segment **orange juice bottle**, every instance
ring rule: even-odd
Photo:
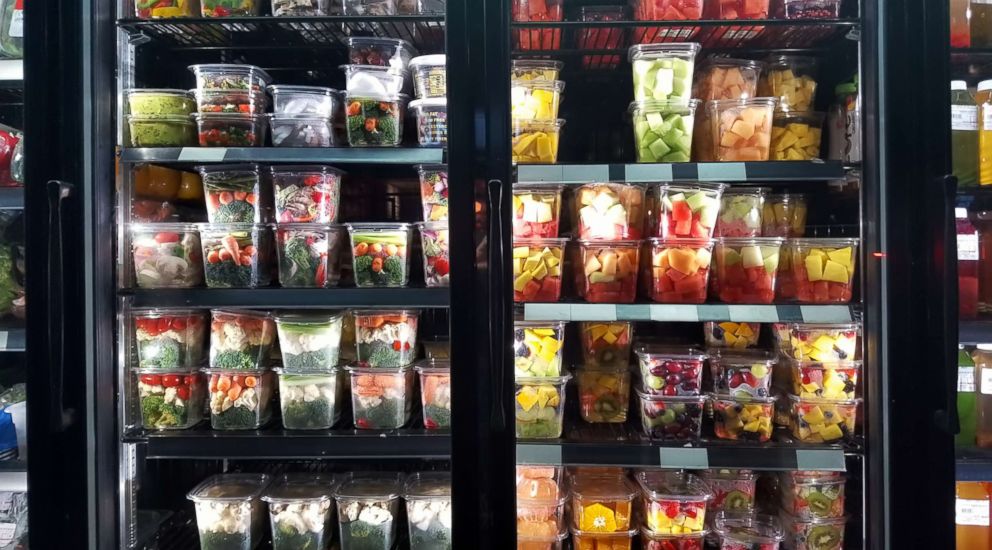
[[[956,533],[956,550],[985,550],[989,549],[990,533],[990,496],[985,483],[979,482],[956,482],[956,511],[955,515]]]
[[[978,84],[975,100],[978,107],[979,153],[979,185],[992,185],[992,80],[984,80]]]

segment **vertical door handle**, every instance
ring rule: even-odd
[[[933,187],[935,193],[940,193],[935,199],[941,207],[940,227],[936,227],[938,238],[934,244],[940,244],[944,252],[942,265],[931,264],[941,271],[934,276],[944,278],[943,298],[940,302],[940,310],[932,313],[941,321],[942,332],[940,356],[940,364],[945,374],[945,399],[944,408],[936,411],[934,419],[939,428],[952,435],[957,434],[960,428],[957,410],[957,371],[956,367],[958,335],[958,299],[957,254],[955,206],[957,187],[957,177],[950,175],[945,175],[938,178]]]
[[[504,278],[505,248],[503,226],[503,212],[504,184],[498,178],[487,181],[487,190],[489,222],[489,262],[491,287],[489,291],[492,301],[490,321],[489,357],[493,379],[491,384],[492,397],[491,423],[500,430],[506,427],[504,395],[505,383],[505,326],[504,311],[506,282]]]
[[[50,353],[49,370],[51,389],[49,424],[51,430],[62,433],[71,422],[72,411],[66,409],[64,401],[65,329],[64,285],[65,281],[63,211],[65,203],[74,193],[74,184],[57,180],[50,180],[47,184],[47,195],[49,211],[49,233],[46,262],[48,302],[47,318],[48,342]]]

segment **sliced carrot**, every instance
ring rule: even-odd
[[[242,390],[241,386],[237,385],[233,385],[228,391],[227,396],[233,401],[238,399],[241,394]]]
[[[253,388],[256,387],[257,383],[257,378],[253,376],[245,376],[244,381],[245,386],[249,388]]]
[[[231,379],[226,376],[220,376],[216,383],[217,390],[222,391],[227,391],[231,386]]]

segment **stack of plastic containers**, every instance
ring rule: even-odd
[[[283,427],[287,429],[328,429],[335,425],[340,418],[347,389],[342,371],[339,367],[343,312],[314,312],[303,314],[276,314],[275,318],[283,366],[274,370],[279,376],[279,390]]]
[[[781,494],[781,522],[784,528],[786,545],[793,550],[812,550],[823,547],[834,548],[843,548],[846,519],[845,511],[845,475],[840,472],[812,471],[798,472],[782,472],[779,477],[779,487]]]
[[[519,164],[530,163],[553,164],[557,159],[560,131],[566,120],[558,118],[558,111],[565,83],[557,79],[563,64],[557,61],[544,60],[513,60],[511,74],[512,161]]]
[[[637,184],[615,183],[592,183],[579,186],[575,192],[575,213],[578,257],[574,266],[577,285],[577,294],[587,302],[632,303],[636,297],[640,252],[647,206],[644,186]]]
[[[410,103],[409,108],[416,118],[418,143],[423,147],[443,147],[447,145],[446,58],[446,57],[443,53],[412,58],[408,68],[413,74],[414,89],[417,99]]]
[[[665,541],[672,548],[701,548],[703,539],[707,533],[707,504],[713,496],[709,487],[696,476],[688,473],[653,470],[645,470],[637,473],[636,478],[640,489],[642,506],[642,515],[645,521],[642,531],[643,548],[666,548]],[[660,544],[652,545],[651,541],[664,541]]]
[[[772,433],[775,398],[771,393],[774,359],[771,355],[759,351],[727,350],[717,349],[710,354],[709,360],[713,383],[714,393],[711,398],[715,436],[721,439],[763,442],[770,440]]]
[[[512,202],[513,254],[514,302],[557,302],[561,296],[565,249],[568,242],[567,238],[558,238],[561,214],[562,185],[540,185],[514,184]]]
[[[763,514],[756,514],[752,511],[738,512],[730,512],[724,511],[717,514],[713,521],[715,533],[720,542],[720,548],[724,550],[747,548],[759,548],[767,550],[777,550],[784,536],[779,520],[774,516]]]
[[[271,85],[267,87],[273,98],[273,113],[269,115],[272,146],[277,147],[328,147],[345,145],[339,141],[334,128],[342,124],[341,115],[343,111],[339,92],[331,88],[313,86]]]
[[[399,146],[402,140],[404,114],[409,96],[404,93],[408,79],[408,64],[415,51],[408,43],[399,39],[363,37],[349,37],[348,42],[350,64],[342,66],[346,79],[345,111],[348,141],[352,147],[384,147]]]
[[[703,411],[707,398],[702,392],[702,378],[706,355],[697,349],[649,345],[642,345],[636,349],[641,382],[637,392],[639,398],[642,428],[645,435],[650,439],[682,441],[698,439],[701,431]]]
[[[759,84],[759,93],[764,96],[777,98],[778,102],[774,116],[771,138],[771,160],[808,160],[820,157],[822,128],[826,113],[813,111],[817,85],[816,74],[818,61],[814,58],[790,55],[773,55],[765,60],[766,69]]]
[[[564,372],[562,367],[565,336],[565,323],[557,321],[514,321],[515,398],[516,438],[555,439],[562,435],[566,385],[571,376]]]
[[[569,479],[572,522],[571,527],[573,547],[577,549],[609,548],[613,550],[631,550],[633,538],[638,534],[634,505],[638,492],[621,469],[591,469],[575,472]]]
[[[410,419],[413,404],[415,371],[413,367],[417,346],[417,329],[419,312],[414,310],[354,310],[357,363],[347,368],[351,378],[353,419],[356,429],[396,429],[405,426]]]
[[[127,124],[128,131],[127,142],[131,147],[171,147],[191,145],[195,143],[195,126],[190,118],[196,107],[192,95],[184,90],[162,89],[134,89],[127,92],[128,105]]]
[[[443,165],[417,165],[420,182],[422,207],[424,221],[417,224],[421,237],[425,283],[427,287],[449,287],[450,258],[449,252],[448,207],[448,187],[447,168]]]
[[[691,98],[695,58],[700,48],[697,43],[679,43],[675,44],[641,44],[630,47],[628,54],[633,73],[634,99],[629,108],[633,119],[635,148],[638,162],[687,162],[691,159],[692,139],[695,115],[699,102]]]
[[[264,145],[267,126],[264,114],[268,104],[265,88],[271,81],[271,77],[261,68],[250,65],[219,64],[190,65],[196,80],[195,92],[198,112],[194,116],[197,126],[199,145],[203,147],[255,147]]]
[[[562,540],[568,536],[565,508],[568,493],[563,487],[563,469],[559,467],[518,465],[516,469],[516,486],[517,530],[518,548],[531,550],[560,550]]]
[[[605,322],[587,321],[579,324],[583,361],[576,374],[581,416],[588,423],[624,423],[628,416],[631,383],[630,360],[634,326],[632,322]]]

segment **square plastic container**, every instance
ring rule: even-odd
[[[840,17],[841,0],[782,0],[783,13],[784,19],[835,19]]]
[[[791,360],[788,365],[790,370],[793,394],[806,398],[840,399],[845,400],[853,399],[856,395],[859,373],[862,366],[862,361],[833,361],[826,363]]]
[[[535,186],[513,185],[513,210],[512,225],[514,238],[558,238],[563,186],[557,185],[545,185]]]
[[[643,385],[642,389],[646,394],[668,396],[700,396],[704,364],[708,356],[700,351],[692,348],[654,347],[640,347],[636,352]]]
[[[407,70],[393,67],[373,65],[358,65],[346,64],[339,67],[346,75],[346,93],[364,96],[385,98],[397,96],[404,92],[408,74]]]
[[[272,15],[277,17],[284,16],[318,16],[329,15],[329,9],[330,0],[272,0]],[[320,546],[315,546],[315,548],[320,548]]]
[[[709,530],[705,530],[701,533],[681,534],[668,534],[656,533],[643,526],[640,531],[641,535],[641,546],[642,550],[703,550],[704,546],[704,539]]]
[[[584,366],[588,368],[629,367],[631,359],[631,347],[633,339],[634,327],[633,322],[611,322],[585,321],[580,323],[579,329],[582,343],[581,347]]]
[[[721,539],[721,550],[733,550],[741,548],[760,548],[768,550],[777,550],[784,537],[783,530],[777,517],[763,514],[756,514],[752,511],[736,512],[720,511],[714,519],[714,529]]]
[[[236,64],[202,64],[188,66],[194,74],[196,79],[196,88],[201,90],[208,89],[215,89],[249,91],[261,93],[272,80],[268,73],[256,66]]]
[[[637,268],[639,264],[640,240],[579,240],[581,264],[584,272],[578,294],[586,301],[593,303],[633,303],[636,297],[637,283]]]
[[[342,0],[344,5],[344,15],[359,15],[378,16],[395,15],[398,13],[397,0]]]
[[[649,530],[660,533],[680,534],[685,533],[700,533],[704,531],[707,502],[712,498],[712,493],[707,485],[698,477],[691,474],[658,470],[641,470],[636,476],[643,500],[646,525]]]
[[[136,284],[140,288],[189,288],[201,285],[203,281],[203,257],[199,234],[195,225],[191,224],[136,224],[131,226],[131,242]]]
[[[637,528],[622,532],[603,533],[594,531],[587,531],[579,530],[572,528],[572,535],[574,547],[581,550],[630,550],[633,546],[633,542],[638,532]]]
[[[511,117],[515,120],[533,120],[553,122],[558,119],[558,114],[562,91],[564,90],[565,82],[560,80],[549,81],[541,80],[515,80],[511,86]]]
[[[708,5],[711,12],[710,16],[715,19],[728,20],[740,20],[767,19],[769,14],[769,0],[721,0],[717,2],[710,2]]]
[[[565,122],[564,118],[556,121],[536,121],[514,120],[512,142],[511,146],[512,162],[520,164],[555,164],[557,159],[560,131]]]
[[[272,345],[276,340],[276,327],[269,313],[263,311],[211,309],[210,366],[215,369],[232,370],[258,370],[264,368],[267,364]]]
[[[580,401],[580,412],[583,420],[590,423],[621,423],[626,422],[629,406],[631,374],[627,366],[617,367],[594,367],[584,366],[576,369],[576,376],[578,383],[578,394]]]
[[[234,2],[222,0],[200,0],[201,6],[201,16],[205,18],[239,17],[259,15],[261,3],[259,0],[237,0]]]
[[[555,377],[561,375],[562,351],[564,344],[564,322],[552,321],[520,321],[514,320],[514,343],[515,377]]]
[[[266,119],[259,115],[250,115],[235,113],[198,113],[193,115],[197,124],[200,147],[258,147],[263,145],[265,140]]]
[[[337,368],[331,368],[324,371],[317,370],[294,372],[279,368],[275,370],[279,378],[279,393],[281,405],[282,424],[285,429],[300,430],[328,429],[335,425],[340,418],[343,407],[343,399],[346,389],[342,374]]]
[[[651,236],[666,238],[686,238],[709,239],[713,237],[713,232],[718,218],[722,195],[727,185],[720,183],[699,183],[689,184],[663,183],[651,189],[657,204],[656,210],[657,222],[651,229]]]
[[[794,239],[786,239],[781,248],[780,253],[778,273],[776,284],[776,299],[785,302],[792,302],[796,300],[797,290],[796,280],[792,266],[792,262],[794,254]]]
[[[338,219],[340,203],[340,186],[344,172],[330,166],[312,165],[301,165],[297,166],[270,166],[274,194],[275,212],[276,220],[280,223],[307,223],[334,224]]]
[[[633,27],[631,42],[643,44],[653,43],[683,42],[691,39],[700,31],[700,27],[685,23],[702,18],[704,2],[690,0],[686,1],[658,0],[633,0],[631,4],[634,12],[634,19],[640,21],[651,21],[664,20],[673,22],[671,26],[655,27]]]
[[[709,361],[715,393],[742,398],[748,398],[753,397],[762,398],[769,397],[772,377],[772,369],[776,360],[768,353],[757,351],[747,352],[741,351],[727,350],[709,354]]]
[[[743,100],[731,100],[707,102],[713,134],[714,161],[769,161],[773,113],[777,101],[773,98],[762,97]]]
[[[729,237],[761,237],[763,206],[765,196],[769,189],[764,187],[756,187],[752,188],[729,188],[722,194],[720,213],[715,231],[716,236]]]
[[[827,362],[833,362],[853,359],[857,356],[861,331],[861,323],[819,324],[797,324],[789,325],[789,347],[783,350],[792,358],[803,360]]]
[[[426,359],[421,361],[414,367],[419,375],[423,414],[424,427],[429,430],[445,430],[451,428],[451,400],[450,363],[445,359]]]
[[[805,161],[820,158],[822,130],[825,114],[820,112],[805,112],[792,111],[776,113],[773,119],[771,146],[771,160]]]
[[[414,100],[409,105],[410,110],[416,118],[416,123],[418,142],[421,147],[445,147],[447,143],[447,105],[446,98],[429,98]]]
[[[802,398],[790,395],[792,410],[792,416],[790,424],[791,433],[800,443],[833,443],[846,442],[854,438],[858,407],[861,399],[841,400],[829,400],[817,398]]]
[[[742,349],[757,347],[760,334],[761,324],[750,322],[719,322],[709,321],[704,323],[704,337],[707,348],[721,348]]]
[[[452,519],[451,474],[443,472],[420,472],[410,475],[406,480],[404,494],[409,530],[410,550],[438,550],[452,547]]]
[[[714,514],[724,510],[731,511],[750,511],[754,505],[756,486],[756,477],[753,471],[740,469],[711,469],[702,471],[701,476],[713,494],[712,498],[707,504],[707,514]]]
[[[253,430],[263,427],[271,419],[271,402],[275,392],[275,381],[272,372],[265,369],[240,369],[236,370],[220,369],[203,369],[209,378],[209,406],[211,414],[211,427],[215,430]]]
[[[272,279],[273,258],[272,249],[272,237],[268,227],[260,224],[198,224],[203,248],[205,280],[208,288],[258,288],[268,286]]]
[[[626,44],[626,31],[620,27],[597,27],[595,28],[584,28],[579,31],[576,38],[576,45],[578,49],[593,50],[621,50]],[[585,22],[626,20],[627,11],[624,6],[580,6],[579,11],[579,20]],[[621,55],[600,55],[585,55],[582,59],[583,69],[614,69],[621,61]]]
[[[637,391],[640,404],[641,425],[644,434],[651,439],[667,441],[671,440],[682,441],[699,439],[701,429],[703,408],[707,400],[707,396],[677,396],[669,397]]]
[[[814,105],[815,95],[817,84],[816,75],[818,62],[816,58],[810,57],[787,55],[776,55],[765,59],[766,67],[759,84],[758,91],[759,96],[773,97],[778,99],[777,108],[782,111],[798,111],[802,112],[811,111]]]
[[[550,505],[565,497],[567,492],[563,487],[564,469],[560,466],[542,466],[517,464],[515,473],[517,502],[539,502]]]
[[[251,550],[261,543],[265,525],[264,508],[260,497],[272,479],[267,474],[220,474],[209,477],[187,493],[187,499],[194,502],[201,549],[219,548],[232,548]]]
[[[346,368],[350,374],[351,380],[352,406],[354,425],[359,429],[383,430],[400,429],[410,421],[413,401],[415,371],[410,367],[388,368],[381,367],[373,368],[351,366]]]
[[[446,340],[436,340],[434,341],[425,341],[421,342],[424,350],[424,355],[426,359],[441,359],[446,360],[450,358],[450,341]]]
[[[695,162],[711,162],[715,161],[712,117],[710,114],[710,104],[717,100],[704,101],[695,118],[695,126],[693,134],[692,159]]]
[[[340,279],[339,258],[341,250],[344,246],[345,232],[343,226],[327,224],[290,223],[286,224],[273,225],[276,236],[276,248],[279,265],[279,279],[281,286],[292,288],[332,288],[337,286]]]
[[[556,548],[560,548],[561,540],[568,536],[564,510],[566,500],[563,496],[556,499],[523,499],[518,497],[516,505],[518,549],[539,550],[550,550]]]
[[[796,239],[792,241],[792,256],[791,260],[796,291],[796,300],[801,303],[849,303],[852,297],[854,273],[857,260],[858,239]]]
[[[336,143],[331,117],[305,114],[268,114],[272,143],[273,147],[330,147],[340,145]]]
[[[200,11],[198,0],[160,0],[160,1],[144,4],[135,1],[135,14],[138,19],[161,19],[183,17],[199,17]]]
[[[561,61],[546,59],[513,59],[511,62],[511,82],[538,80],[550,82],[558,79],[561,70],[564,65]]]
[[[775,283],[778,270],[779,254],[783,239],[777,238],[719,238],[715,247],[716,269],[711,280],[712,294],[723,303],[771,304],[775,297]]]
[[[712,239],[651,239],[651,285],[648,291],[651,300],[661,303],[701,304],[706,301],[708,280],[714,242]]]
[[[570,497],[572,514],[572,528],[592,533],[617,533],[626,534],[634,524],[633,505],[639,491],[624,475],[613,476],[605,475],[575,475],[570,478]]]
[[[419,312],[415,310],[356,310],[352,312],[355,320],[357,359],[369,367],[392,368],[410,365],[416,359],[417,331]]]
[[[635,184],[609,183],[589,183],[575,189],[575,201],[577,225],[577,234],[580,239],[600,240],[640,239],[643,235],[644,220],[646,211],[645,202],[645,187]]]
[[[343,312],[323,312],[315,311],[300,314],[290,313],[279,313],[274,316],[278,336],[283,368],[288,373],[305,372],[327,372],[339,365],[339,354],[343,321]]]
[[[127,118],[129,129],[127,144],[132,147],[178,147],[191,145],[195,143],[195,126],[187,115],[160,115],[150,116],[128,115]]]
[[[273,112],[277,114],[306,114],[324,117],[333,117],[339,109],[337,91],[331,88],[315,86],[277,85],[271,85],[267,88],[273,99]]]
[[[448,221],[448,181],[446,165],[416,165],[420,180],[422,208],[424,221]]]
[[[450,266],[449,259],[449,248],[448,221],[441,222],[422,222],[417,224],[418,229],[421,236],[423,257],[424,279],[427,287],[448,287]]]
[[[794,480],[791,476],[781,476],[780,481],[783,511],[803,521],[822,519],[844,518],[845,509],[845,492],[846,480],[842,477],[818,477],[812,476]]]
[[[349,232],[352,251],[354,273],[356,286],[360,287],[405,287],[409,279],[409,250],[411,226],[405,223],[346,223]]]
[[[734,397],[723,395],[715,395],[711,398],[714,414],[714,434],[720,439],[749,441],[754,442],[764,442],[771,439],[775,397]]]
[[[347,132],[349,144],[353,147],[392,147],[399,146],[402,140],[405,102],[404,95],[384,96],[356,95],[349,92],[346,97]]]
[[[195,104],[188,91],[175,89],[132,89],[127,91],[128,110],[129,114],[141,117],[168,116],[187,116],[195,110]]]
[[[629,108],[633,120],[634,140],[638,162],[663,163],[690,162],[696,113],[699,103],[697,99],[687,101],[664,101],[649,100],[632,102]]]
[[[194,368],[174,369],[148,368],[135,369],[138,392],[138,404],[140,408],[143,429],[152,430],[174,430],[190,428],[202,421],[207,388],[203,375]]]
[[[511,5],[511,20],[518,22],[561,22],[564,17],[563,0],[512,0]],[[516,30],[512,35],[514,42],[514,49],[527,50],[556,50],[560,48],[562,31],[558,28],[537,28]]]
[[[190,309],[132,309],[139,368],[171,370],[181,370],[200,366],[203,360],[206,341],[206,320],[205,311]]]
[[[347,39],[349,50],[349,63],[356,65],[363,65],[384,66],[399,69],[407,69],[409,63],[414,54],[414,48],[406,41],[401,39],[364,37],[353,37]]]
[[[442,98],[446,96],[446,57],[443,53],[416,57],[412,59],[409,65],[409,70],[413,76],[415,94],[417,98]]]
[[[785,534],[784,546],[792,550],[820,550],[824,548],[839,549],[844,548],[845,525],[848,517],[830,519],[810,520],[806,521],[791,517],[787,514],[782,514],[780,518]]]
[[[339,527],[341,535],[341,550],[389,550],[393,548],[396,541],[400,524],[400,498],[403,492],[403,474],[375,473],[364,474],[351,474],[338,487],[334,495],[337,503]]]
[[[235,113],[255,115],[264,113],[268,104],[267,97],[264,92],[260,91],[230,90],[222,89],[193,89],[192,93],[196,99],[197,113]]]
[[[515,399],[516,435],[517,439],[556,439],[562,435],[566,384],[571,375],[539,377],[516,377],[515,382],[516,388]]]
[[[696,71],[693,92],[693,97],[703,101],[733,99],[738,100],[751,98],[756,96],[758,82],[762,67],[761,63],[752,60],[725,58],[713,58],[708,60]]]
[[[275,480],[263,494],[262,499],[268,504],[273,542],[273,550],[297,550],[306,548],[319,549],[328,548],[335,535],[335,509],[333,494],[336,485],[334,477],[322,474],[286,474]]]
[[[806,195],[795,193],[786,193],[784,194],[773,194],[766,196],[762,218],[762,235],[793,238],[804,236],[805,232],[807,209]]]
[[[263,210],[268,203],[262,200],[260,193],[261,179],[258,164],[238,164],[236,165],[209,165],[196,167],[203,184],[208,221],[212,224],[242,223],[247,224],[264,222]]]
[[[691,97],[695,58],[700,49],[699,43],[685,43],[639,44],[631,47],[628,51],[628,58],[632,65],[634,93],[634,101],[646,100],[679,101],[687,102]]]

